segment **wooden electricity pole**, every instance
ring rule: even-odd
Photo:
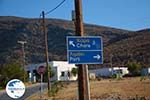
[[[90,100],[89,96],[89,92],[88,79],[87,74],[88,74],[87,70],[87,66],[85,65],[79,64],[78,67],[78,86],[79,96],[79,100]],[[79,36],[84,36],[83,22],[82,13],[82,0],[75,0],[75,13],[76,17],[75,15],[76,20],[75,21],[75,25],[76,35]]]
[[[51,85],[50,82],[50,70],[48,62],[49,62],[48,49],[48,36],[46,31],[45,18],[45,14],[43,10],[42,12],[42,16],[43,28],[43,32],[45,36],[44,40],[45,38],[45,48],[46,62],[46,67],[48,72],[47,76],[48,84],[48,96],[50,96]]]
[[[26,77],[25,74],[26,73],[25,68],[25,54],[24,47],[25,43],[28,43],[25,41],[18,41],[18,44],[19,42],[22,46],[22,64],[24,73],[23,74],[23,79],[24,77],[23,81],[25,82],[26,79],[24,78]]]

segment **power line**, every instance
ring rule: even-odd
[[[49,14],[54,11],[63,4],[66,0],[63,0],[63,1],[59,3],[56,7],[45,13],[45,15]]]
[[[64,0],[61,2],[55,7],[49,11],[44,14],[45,15],[49,14],[54,11],[62,5],[66,0]],[[41,12],[38,18],[36,26],[37,24],[39,28],[40,25],[41,27],[41,22],[42,14]],[[41,29],[40,30],[41,32]]]

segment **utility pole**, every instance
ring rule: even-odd
[[[42,18],[43,26],[42,24],[43,28],[43,32],[45,36],[45,48],[46,62],[46,67],[48,72],[47,76],[48,84],[48,96],[50,96],[51,85],[50,82],[50,70],[48,62],[49,62],[48,49],[48,36],[46,31],[45,18],[45,14],[43,10],[42,12]]]
[[[79,100],[90,100],[89,93],[88,80],[87,76],[88,72],[87,71],[87,66],[85,65],[79,64],[78,67],[78,88],[79,96]],[[75,25],[76,35],[79,36],[84,36],[83,22],[82,11],[82,0],[75,0],[75,16],[76,14],[75,19],[76,19],[75,21]]]
[[[24,47],[25,43],[28,43],[25,41],[18,41],[18,43],[22,45],[22,64],[24,73],[22,74],[24,75],[23,77],[24,79],[23,80],[25,83],[25,54]]]

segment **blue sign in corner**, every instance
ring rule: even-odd
[[[68,62],[71,64],[102,64],[103,62],[103,47],[102,38],[99,36],[81,36],[83,37],[79,36],[68,36],[67,39],[67,52]]]

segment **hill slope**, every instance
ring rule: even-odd
[[[1,41],[0,50],[0,62],[2,63],[7,61],[12,58],[17,59],[21,59],[21,45],[16,42],[19,40],[24,40],[28,42],[25,46],[26,56],[26,60],[28,63],[32,63],[43,62],[45,58],[44,55],[44,35],[42,31],[42,27],[40,25],[40,20],[38,19],[30,19],[14,17],[7,16],[5,17],[0,17],[0,43]],[[145,60],[140,60],[142,63],[147,60],[150,61],[148,60],[149,54],[150,53],[146,50],[149,49],[150,42],[150,38],[148,35],[150,32],[149,30],[146,30],[134,32],[126,30],[118,29],[107,27],[88,24],[85,24],[84,27],[85,31],[85,35],[96,36],[101,36],[103,37],[104,45],[104,55],[105,61],[104,59],[105,64],[110,62],[110,53],[113,54],[113,61],[117,63],[117,64],[121,64],[122,60],[125,62],[129,60],[125,58],[129,56],[124,54],[129,53],[130,56],[131,55],[137,53],[132,58],[139,61],[138,59],[142,59],[142,58],[138,58],[140,54],[140,56],[144,57]],[[66,36],[75,35],[74,24],[72,21],[61,20],[55,19],[47,19],[46,22],[48,36],[49,54],[50,60],[66,60]],[[138,40],[138,46],[134,46],[136,45]],[[117,59],[121,57],[121,60],[117,60]],[[130,49],[132,49],[132,53],[131,51]],[[128,44],[128,46],[125,45]]]
[[[122,64],[122,65],[126,64],[129,60],[134,61],[132,60],[139,62],[143,65],[145,66],[148,65],[149,67],[150,63],[149,64],[150,60],[150,51],[149,53],[150,47],[150,29],[146,29],[144,30],[138,31],[131,34],[134,34],[134,36],[124,39],[122,39],[122,40],[112,44],[112,45],[107,46],[108,52],[106,53],[111,53],[113,55],[112,59],[115,65],[116,64]]]

